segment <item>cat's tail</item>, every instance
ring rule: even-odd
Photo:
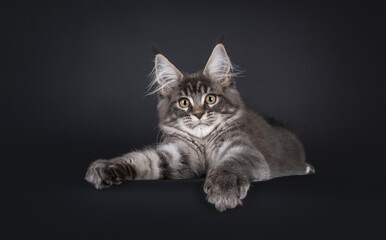
[[[312,164],[306,163],[306,167],[305,174],[315,174],[315,168],[311,165]]]

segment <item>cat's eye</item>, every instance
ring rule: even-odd
[[[209,95],[207,95],[206,98],[206,102],[209,104],[214,104],[216,101],[216,96],[215,96],[211,94]]]
[[[187,98],[183,98],[179,100],[179,106],[182,108],[186,108],[190,106],[190,102]]]

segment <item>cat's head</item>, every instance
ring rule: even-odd
[[[198,138],[203,138],[207,136],[220,124],[225,122],[239,112],[243,107],[243,103],[235,86],[233,78],[235,74],[230,60],[223,45],[218,43],[213,50],[204,70],[198,72],[193,74],[183,73],[176,68],[166,57],[159,53],[155,57],[154,78],[153,85],[157,86],[154,92],[157,92],[159,97],[158,110],[160,122],[160,127],[166,132],[182,131]]]

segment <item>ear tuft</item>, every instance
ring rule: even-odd
[[[228,85],[231,82],[230,79],[237,74],[233,72],[233,67],[225,49],[224,45],[220,43],[221,44],[217,44],[213,50],[211,55],[203,71],[204,75],[208,76],[209,77],[214,81],[224,86]]]
[[[225,34],[224,34],[220,35],[220,36],[217,41],[217,44],[222,44],[224,42]]]
[[[151,43],[152,53],[153,51],[154,55],[161,54],[161,52],[157,46],[153,43]]]
[[[152,91],[148,94],[152,94],[158,92],[159,92],[166,95],[170,93],[171,88],[176,85],[179,80],[183,77],[183,74],[165,57],[161,54],[156,54],[155,59],[155,65],[152,74],[153,79],[149,86],[149,89],[153,88],[154,84],[158,86]]]

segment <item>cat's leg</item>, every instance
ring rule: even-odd
[[[205,181],[204,190],[207,195],[208,202],[214,204],[217,210],[222,211],[233,208],[242,204],[241,200],[245,198],[248,190],[252,181],[260,181],[270,179],[270,173],[268,165],[263,156],[258,150],[253,147],[249,147],[245,145],[237,145],[227,148],[219,157],[221,160],[209,171]]]
[[[189,166],[190,157],[193,155],[185,145],[177,143],[170,143],[166,144],[161,144],[155,147],[129,153],[120,157],[108,160],[97,160],[90,165],[87,171],[85,179],[92,184],[98,189],[107,188],[114,184],[119,184],[126,180],[145,180],[167,178],[175,179],[180,178],[191,178],[196,176],[196,174]]]

